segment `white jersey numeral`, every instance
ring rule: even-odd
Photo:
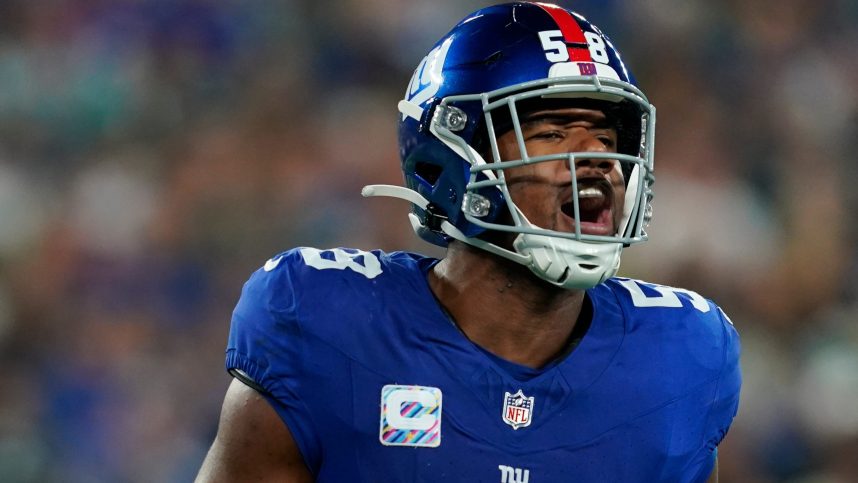
[[[703,313],[709,312],[710,306],[705,298],[695,292],[689,290],[661,285],[648,283],[627,279],[621,279],[617,281],[628,290],[632,298],[632,303],[637,307],[662,307],[669,308],[673,307],[678,308],[683,306],[678,294],[684,295],[685,299],[690,301],[693,307]],[[648,295],[643,292],[641,285],[656,291],[660,295]]]
[[[303,258],[306,265],[321,270],[333,269],[340,270],[350,269],[357,273],[364,275],[367,279],[372,279],[382,273],[381,265],[379,259],[372,253],[360,250],[347,251],[340,248],[336,248],[328,250],[321,250],[314,248],[301,248],[300,253]],[[333,260],[321,257],[323,253],[327,253],[332,254]],[[358,261],[359,257],[363,259],[363,265]]]

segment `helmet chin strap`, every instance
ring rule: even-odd
[[[559,239],[548,236],[522,233],[513,242],[516,251],[530,260],[527,265],[535,275],[556,286],[572,290],[584,290],[603,282],[615,274],[619,267],[622,245],[618,243],[591,243],[574,240]]]
[[[454,239],[523,265],[530,266],[530,257],[505,249],[480,239],[468,237],[448,221],[443,221],[440,226],[442,232]],[[430,203],[421,195],[415,191],[405,187],[390,185],[377,184],[365,186],[361,192],[362,196],[367,197],[381,196],[402,199],[410,202],[422,209],[426,210]],[[428,229],[415,214],[408,213],[409,220],[415,232]]]
[[[565,239],[556,239],[549,236],[524,233],[518,235],[513,242],[514,252],[477,238],[466,237],[457,227],[447,221],[442,221],[440,228],[442,232],[454,239],[528,267],[538,277],[556,286],[572,290],[582,290],[593,287],[614,275],[618,269],[622,245],[618,243],[590,243]],[[362,197],[384,196],[407,200],[425,211],[430,203],[421,195],[415,191],[405,187],[390,185],[367,185],[362,190]],[[428,229],[415,214],[409,213],[409,220],[415,232]]]
[[[528,267],[537,276],[556,286],[571,290],[582,290],[590,288],[606,280],[615,274],[619,267],[622,243],[597,243],[566,239],[531,233],[521,233],[515,238],[513,245],[516,251],[529,259]],[[539,228],[530,222],[522,211],[514,203],[511,207],[516,210],[521,224],[530,228]]]

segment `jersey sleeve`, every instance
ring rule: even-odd
[[[704,445],[696,456],[693,464],[699,468],[697,475],[692,481],[705,482],[713,467],[717,452],[717,448],[726,435],[738,411],[740,392],[742,380],[739,361],[740,353],[740,345],[739,336],[731,321],[721,309],[715,305],[715,309],[720,320],[723,336],[723,357],[722,366],[705,425],[705,436]]]
[[[313,471],[318,467],[318,445],[310,416],[301,393],[307,390],[306,372],[303,364],[306,343],[299,321],[297,306],[296,285],[293,274],[293,264],[300,263],[295,251],[290,251],[273,258],[251,276],[244,286],[239,300],[233,312],[226,353],[226,368],[230,373],[257,390],[265,396],[288,427],[300,449],[309,468]]]
[[[742,381],[739,361],[740,355],[740,345],[739,336],[731,321],[719,307],[717,311],[721,320],[724,333],[724,362],[716,393],[707,423],[709,438],[707,442],[708,447],[712,452],[723,439],[738,411],[740,390]]]

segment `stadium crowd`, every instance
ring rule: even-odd
[[[222,366],[231,309],[247,276],[275,252],[299,245],[418,250],[438,254],[410,233],[406,203],[361,199],[360,187],[372,183],[401,184],[396,145],[396,107],[414,67],[438,34],[484,1],[414,2],[403,0],[286,1],[142,0],[7,0],[0,3],[0,367],[0,482],[139,482],[192,480],[212,439],[228,377]],[[726,308],[742,336],[744,384],[740,413],[719,453],[721,482],[858,482],[858,100],[858,3],[847,0],[652,0],[581,0],[566,3],[609,31],[658,110],[654,219],[648,244],[626,250],[621,275],[697,290]]]

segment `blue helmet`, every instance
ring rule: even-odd
[[[417,234],[428,242],[444,247],[453,238],[530,267],[536,275],[558,286],[579,289],[594,286],[617,272],[621,247],[646,240],[645,228],[651,215],[650,203],[653,178],[653,154],[655,110],[637,85],[611,41],[583,16],[558,6],[544,3],[517,2],[484,8],[467,16],[435,45],[417,67],[400,104],[399,147],[406,187],[368,186],[363,194],[400,197],[412,201],[411,223]],[[504,177],[504,169],[531,163],[564,160],[572,165],[583,158],[611,158],[621,164],[626,187],[622,224],[613,236],[583,234],[577,222],[574,232],[554,231],[531,224],[511,199]],[[571,152],[533,158],[526,155],[518,118],[522,110],[535,103],[589,102],[610,113],[618,133],[618,153]],[[500,160],[496,137],[515,130],[523,158],[516,160]],[[493,231],[518,233],[511,247],[493,243],[487,233]],[[576,214],[579,206],[577,191],[573,199]]]

